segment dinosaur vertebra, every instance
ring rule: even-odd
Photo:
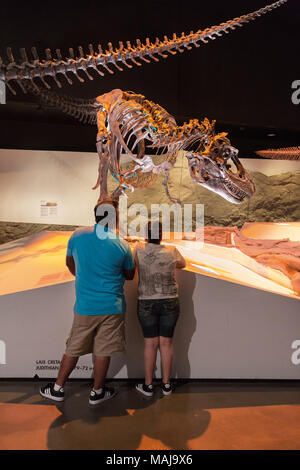
[[[287,148],[271,149],[256,151],[255,153],[260,156],[265,158],[269,158],[281,160],[300,160],[300,147],[291,147]]]
[[[178,38],[175,33],[170,40],[166,35],[161,42],[157,37],[153,44],[147,37],[144,45],[138,38],[134,47],[127,40],[126,47],[119,41],[119,48],[113,48],[112,44],[108,42],[108,47],[104,53],[100,44],[97,48],[99,52],[95,52],[93,45],[89,44],[89,53],[85,54],[82,47],[78,47],[79,56],[75,57],[74,49],[69,49],[69,57],[63,58],[60,49],[56,49],[56,58],[52,57],[51,49],[45,49],[46,59],[40,60],[36,48],[32,47],[31,51],[33,59],[29,59],[25,48],[20,49],[21,61],[16,61],[11,48],[6,48],[9,62],[5,63],[0,56],[0,80],[4,81],[11,92],[16,93],[10,82],[15,81],[19,85],[23,92],[27,92],[23,82],[29,81],[38,90],[38,86],[33,79],[40,79],[45,88],[51,88],[46,78],[52,78],[58,87],[62,87],[58,76],[63,75],[69,84],[73,83],[67,73],[72,73],[81,83],[85,80],[79,75],[79,71],[84,72],[88,79],[93,80],[93,76],[89,73],[92,69],[102,76],[107,72],[113,73],[112,66],[121,71],[120,64],[132,69],[133,65],[142,65],[140,61],[147,62],[159,60],[157,56],[164,58],[169,54],[173,55],[178,52],[182,53],[186,49],[191,49],[191,46],[199,47],[201,43],[205,43],[233,30],[263,15],[287,2],[287,0],[279,0],[258,10],[212,27],[187,34],[182,33]]]

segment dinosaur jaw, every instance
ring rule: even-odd
[[[206,155],[195,154],[187,154],[190,172],[192,178],[196,183],[217,194],[233,204],[240,204],[246,199],[251,197],[255,191],[255,187],[248,172],[245,170],[235,155],[234,159],[237,169],[236,173],[234,173],[226,167],[227,162],[224,164],[217,163]]]
[[[220,189],[217,188],[214,192],[220,195],[225,199],[234,204],[241,204],[245,199],[249,199],[255,193],[255,188],[253,182],[249,179],[247,183],[247,190],[245,185],[243,188],[239,183],[239,185],[233,180],[229,177],[225,177],[224,179],[219,179],[218,184]],[[209,189],[213,190],[210,187]]]

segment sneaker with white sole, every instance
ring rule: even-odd
[[[136,390],[145,396],[150,397],[152,397],[154,392],[153,390],[154,390],[153,384],[146,385],[145,383],[137,383],[135,389],[136,387]]]
[[[110,399],[114,397],[117,393],[115,389],[113,388],[107,387],[103,387],[102,392],[98,394],[95,390],[91,390],[89,400],[89,404],[92,405],[96,405],[102,402]]]
[[[162,383],[162,388],[161,386],[162,392],[165,396],[169,395],[173,392],[173,388],[171,384],[169,383]]]
[[[54,383],[49,383],[43,387],[40,388],[40,395],[44,397],[55,401],[60,402],[64,401],[64,388],[62,387],[57,391],[54,390]]]

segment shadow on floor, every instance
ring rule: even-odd
[[[131,450],[140,448],[157,449],[189,449],[188,442],[201,437],[209,427],[211,419],[211,409],[219,409],[259,407],[278,405],[300,405],[300,383],[280,384],[261,383],[183,382],[178,383],[175,394],[167,397],[162,397],[158,384],[153,398],[149,399],[139,395],[134,389],[134,383],[122,382],[113,383],[118,390],[118,395],[112,400],[94,407],[88,406],[88,399],[90,384],[83,382],[71,382],[66,385],[66,401],[62,404],[56,405],[49,401],[42,399],[38,394],[40,383],[26,382],[0,382],[0,402],[13,405],[26,405],[26,414],[29,406],[52,407],[55,412],[47,425],[46,445],[48,449],[124,449]],[[14,433],[12,428],[12,439]]]

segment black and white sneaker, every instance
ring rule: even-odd
[[[107,387],[103,387],[102,392],[97,394],[94,390],[91,390],[89,400],[89,404],[92,405],[96,405],[102,402],[110,399],[114,397],[116,394],[117,393],[114,388]]]
[[[136,390],[145,396],[150,397],[152,397],[154,393],[154,389],[152,384],[147,385],[144,383],[137,383],[135,389],[136,387]]]
[[[43,387],[40,388],[40,395],[44,397],[55,401],[60,402],[64,401],[64,388],[62,387],[57,391],[54,390],[54,383],[49,383]]]
[[[173,392],[173,388],[171,384],[169,383],[162,383],[162,388],[161,386],[162,392],[165,396],[169,395]]]

